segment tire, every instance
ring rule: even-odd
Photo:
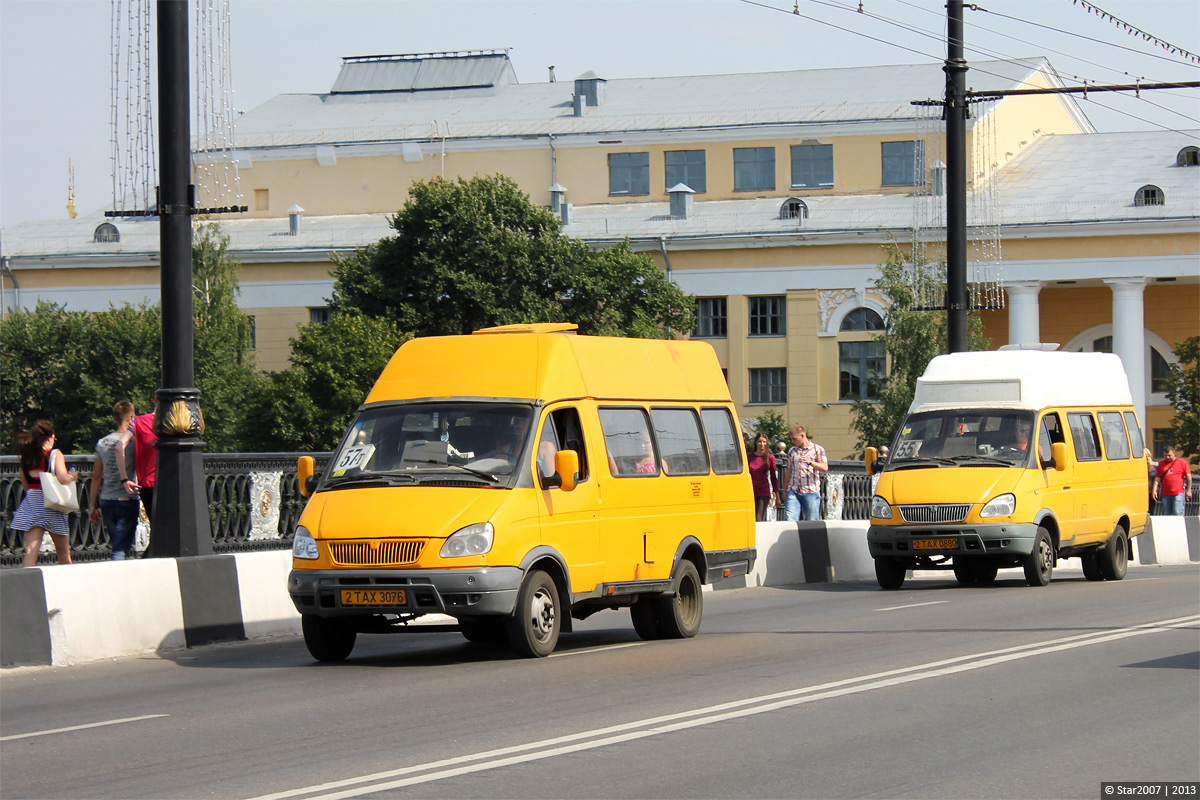
[[[957,580],[964,585],[989,585],[994,583],[998,570],[994,565],[969,563],[954,566],[954,573]]]
[[[335,618],[324,618],[313,615],[302,615],[302,631],[305,644],[312,657],[321,662],[343,661],[350,654],[356,642],[357,632],[343,620]]]
[[[545,657],[554,651],[560,634],[561,624],[558,589],[548,574],[540,570],[532,570],[526,577],[518,594],[517,606],[507,624],[508,639],[512,648],[519,656],[528,658]]]
[[[974,571],[975,585],[985,586],[993,584],[996,579],[998,571],[998,567],[991,565],[981,565],[975,567]]]
[[[497,620],[493,618],[459,618],[460,631],[467,640],[473,643],[490,644],[503,642],[508,638],[504,619]]]
[[[630,608],[631,618],[636,632],[641,639],[649,641],[661,638],[659,627],[658,612],[656,598],[644,598],[635,602]]]
[[[895,590],[901,588],[906,578],[907,569],[891,557],[878,557],[873,560],[878,583],[881,588],[887,590]]]
[[[1107,543],[1097,551],[1097,560],[1100,571],[1105,580],[1115,581],[1123,579],[1126,575],[1128,563],[1128,539],[1124,529],[1118,524]]]
[[[1023,559],[1024,575],[1029,586],[1045,586],[1050,582],[1054,567],[1055,555],[1052,542],[1048,532],[1045,528],[1039,527],[1032,552]]]
[[[1100,581],[1104,579],[1104,575],[1101,571],[1099,563],[1099,549],[1093,549],[1083,553],[1080,557],[1084,576],[1089,581]]]
[[[691,561],[683,558],[676,567],[672,576],[673,594],[659,599],[657,603],[658,630],[660,637],[670,639],[693,638],[700,629],[703,612],[703,592],[698,571]]]

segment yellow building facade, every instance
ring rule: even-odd
[[[232,161],[247,213],[216,217],[242,267],[239,304],[254,321],[259,366],[284,370],[298,326],[323,319],[332,293],[331,260],[389,235],[388,217],[402,206],[413,180],[504,174],[563,218],[563,233],[601,247],[627,238],[697,300],[701,321],[692,335],[713,344],[743,420],[776,410],[791,423],[805,424],[833,458],[857,455],[849,406],[871,392],[871,378],[885,369],[872,338],[888,311],[874,283],[889,240],[936,257],[944,237],[944,143],[938,113],[912,104],[941,94],[945,78],[939,64],[749,74],[606,80],[590,72],[573,81],[518,84],[505,51],[346,59],[332,92],[279,96],[238,119],[235,150],[215,152],[196,142],[196,162]],[[1096,133],[1070,95],[1024,95],[974,107],[968,130],[970,276],[998,293],[1001,308],[980,312],[992,344],[1051,342],[1076,350],[1107,349],[1122,355],[1151,442],[1161,444],[1172,414],[1161,387],[1173,343],[1200,332],[1200,134],[1193,132]],[[102,310],[112,303],[158,300],[158,226],[155,218],[107,218],[99,211],[73,219],[24,223],[3,231],[0,307],[31,308],[42,299],[76,310]],[[973,63],[969,82],[979,91],[1062,86],[1048,61]]]

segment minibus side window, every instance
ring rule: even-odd
[[[729,411],[724,408],[706,408],[701,410],[701,417],[707,440],[714,473],[720,474],[736,474],[742,472],[742,448],[739,436],[735,435],[735,430]]]
[[[1145,447],[1140,428],[1137,421],[1136,416],[1133,412],[1127,411],[1124,414],[1131,440],[1132,453],[1137,457],[1142,457]]]
[[[1068,413],[1068,422],[1070,426],[1076,456],[1079,461],[1088,461],[1099,460],[1100,456],[1099,442],[1094,422],[1090,413]]]
[[[575,451],[578,455],[579,471],[574,475],[577,484],[586,480],[588,476],[587,459],[578,412],[574,407],[553,410],[545,422],[539,442],[538,462],[539,468],[546,477],[554,474],[554,452],[542,453],[541,442],[551,442],[555,451],[563,449]]]
[[[1124,460],[1130,458],[1130,448],[1124,422],[1120,412],[1098,412],[1097,416],[1103,439],[1105,456],[1109,460]]]
[[[1039,430],[1038,451],[1039,464],[1043,466],[1049,465],[1052,459],[1051,448],[1052,443],[1063,443],[1065,439],[1059,418],[1057,413],[1052,412],[1046,414],[1042,419],[1041,425]]]
[[[659,475],[659,471],[647,417],[645,411],[639,408],[602,408],[598,411],[611,473],[616,477],[646,477]]]
[[[657,408],[650,411],[664,472],[668,475],[707,475],[709,471],[708,455],[705,448],[697,415],[692,409],[676,408],[671,409]]]

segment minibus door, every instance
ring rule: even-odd
[[[597,481],[592,473],[577,410],[571,407],[552,410],[547,416],[539,433],[539,445],[535,460],[539,490],[538,504],[543,544],[553,548],[565,559],[570,575],[572,591],[577,592],[592,591],[599,581],[599,525],[597,517],[599,498]],[[569,492],[558,486],[545,488],[544,478],[554,474],[553,453],[561,449],[574,450],[578,456],[579,470],[575,476],[575,485]]]
[[[1065,448],[1065,469],[1057,469],[1053,462],[1051,452],[1052,444],[1066,442],[1062,422],[1057,412],[1047,412],[1039,422],[1038,459],[1045,486],[1040,491],[1043,507],[1051,512],[1058,524],[1060,535],[1060,546],[1070,544],[1077,533],[1077,518],[1076,495],[1073,489],[1076,478],[1076,464],[1069,448]]]

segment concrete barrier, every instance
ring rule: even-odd
[[[300,619],[287,593],[286,581],[291,565],[291,551],[269,551],[182,559],[148,559],[0,570],[0,666],[65,665],[100,659],[179,649],[218,641],[300,634]],[[758,561],[749,574],[714,584],[713,589],[874,580],[874,565],[866,546],[867,521],[760,522],[756,524]],[[1151,517],[1147,532],[1134,539],[1136,557],[1141,564],[1170,564],[1200,561],[1200,517]]]

